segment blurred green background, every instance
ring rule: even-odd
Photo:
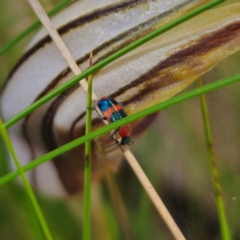
[[[176,105],[162,111],[147,133],[139,139],[134,139],[135,144],[131,147],[139,162],[183,232],[188,239],[220,239],[218,219],[217,215],[209,161],[207,152],[201,113],[199,98],[195,98]],[[104,181],[93,185],[92,216],[92,239],[97,240],[114,239],[135,239],[139,240],[154,239],[172,239],[171,235],[128,165],[124,163],[122,169],[111,178],[116,180],[127,214],[127,227],[120,221],[114,207],[108,184]],[[207,94],[207,98],[213,135],[218,167],[228,222],[233,239],[240,239],[240,132],[240,113],[239,109],[240,95],[240,82]],[[44,239],[31,205],[23,188],[13,181],[0,187],[0,240],[7,240],[17,239],[21,240]],[[36,192],[42,209],[54,239],[82,239],[83,203],[82,195],[67,199],[53,199]],[[0,11],[0,48],[2,46],[32,23],[36,18],[26,1],[2,0]],[[211,71],[203,76],[204,84],[239,73],[240,53],[236,53],[223,61]],[[22,54],[22,50],[31,36],[28,36],[0,58],[0,84],[2,84],[8,73]],[[0,141],[0,177],[10,171],[8,163],[8,157],[4,144]],[[49,10],[60,1],[46,0],[41,2],[46,10]],[[185,91],[196,88],[195,82]],[[226,1],[226,4],[239,1]],[[126,229],[128,237],[122,229]]]

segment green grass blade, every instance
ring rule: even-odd
[[[201,109],[203,121],[206,140],[209,157],[211,164],[211,171],[213,179],[213,183],[215,191],[215,197],[218,213],[220,226],[221,234],[223,240],[229,240],[231,239],[228,226],[227,224],[227,220],[224,208],[224,205],[221,192],[221,188],[217,166],[217,162],[215,152],[211,130],[210,121],[207,104],[204,94],[200,94],[200,99]],[[202,87],[203,85],[200,77],[197,81],[198,87]]]
[[[73,78],[66,83],[54,90],[50,93],[37,101],[27,108],[5,123],[6,129],[12,125],[45,103],[51,99],[80,81],[81,80],[86,77],[107,65],[117,59],[134,49],[138,47],[165,32],[179,24],[200,13],[224,1],[222,0],[216,0],[208,3],[192,11],[164,26],[156,30],[142,38],[125,47],[108,57],[93,66],[77,76]]]
[[[90,240],[90,236],[91,216],[91,140],[85,142],[85,159],[84,180],[84,217],[83,236],[83,240]],[[86,122],[86,135],[90,133],[92,130],[92,75],[90,75],[88,79],[88,90],[87,101]]]
[[[30,26],[23,31],[13,39],[9,41],[8,42],[1,50],[0,48],[0,56],[7,52],[9,50],[20,41],[34,30],[38,27],[41,26],[41,22],[39,20],[35,22]],[[57,5],[50,11],[47,14],[50,16],[55,14],[56,13],[69,3],[72,2],[69,0],[64,0]]]
[[[35,212],[40,225],[45,236],[47,240],[52,240],[52,237],[45,220],[37,200],[32,189],[30,184],[26,176],[14,149],[11,141],[6,130],[6,129],[3,124],[1,118],[0,119],[1,133],[4,140],[6,144],[17,168],[20,176],[25,187],[27,193],[29,197]]]
[[[34,168],[43,163],[80,145],[88,141],[119,127],[156,112],[189,99],[195,97],[199,96],[200,94],[209,92],[228,85],[236,82],[240,80],[240,74],[238,74],[233,76],[219,80],[213,83],[206,85],[202,87],[174,97],[162,103],[152,106],[152,107],[136,113],[120,120],[112,123],[103,127],[75,140],[60,147],[48,153],[43,156],[38,158],[22,167],[23,171],[27,171]],[[0,178],[0,186],[11,180],[15,178],[19,175],[19,171],[16,170]]]

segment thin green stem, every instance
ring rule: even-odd
[[[174,97],[162,103],[153,106],[149,108],[126,117],[118,121],[112,123],[103,127],[75,140],[60,147],[48,153],[43,156],[38,158],[22,167],[23,171],[27,171],[36,167],[41,164],[62,154],[88,141],[119,127],[144,117],[168,107],[181,102],[200,95],[200,94],[209,92],[236,82],[240,80],[240,74],[233,76],[219,80],[215,82],[193,90],[183,94]],[[18,170],[10,173],[0,178],[0,186],[11,180],[15,178],[20,174]]]
[[[83,236],[83,240],[89,240],[90,238],[91,217],[91,165],[91,140],[85,142],[85,160],[84,181],[84,217]],[[90,133],[92,130],[92,79],[92,75],[90,75],[88,79],[88,90],[87,101],[86,122],[86,135]]]
[[[20,163],[8,134],[6,129],[0,117],[0,121],[1,133],[7,147],[11,155],[18,170],[20,176],[25,187],[27,193],[29,197],[33,207],[42,230],[47,240],[52,240],[52,237],[44,217],[37,200],[29,182]]]
[[[136,48],[158,36],[163,33],[185,21],[194,16],[220,3],[224,1],[221,0],[215,0],[200,7],[171,22],[147,35],[140,39],[132,43],[118,51],[114,53],[110,56],[99,62],[85,71],[67,82],[40,99],[12,118],[5,123],[5,127],[8,128],[31,112],[67,89],[79,82],[79,81],[107,65],[117,59]]]
[[[9,50],[20,41],[34,30],[38,27],[41,26],[41,22],[38,20],[35,22],[30,26],[23,31],[13,39],[9,41],[8,42],[1,50],[0,48],[0,56],[2,55]],[[57,5],[50,11],[47,13],[49,16],[53,15],[63,8],[65,6],[70,2],[72,1],[70,0],[64,0]]]
[[[211,128],[208,109],[206,99],[204,94],[202,94],[198,97],[200,97],[201,110],[202,114],[204,127],[207,146],[208,151],[209,155],[209,159],[211,163],[211,170],[213,179],[213,183],[215,191],[215,196],[218,213],[220,226],[221,234],[223,240],[229,240],[231,239],[228,226],[227,224],[227,220],[224,208],[224,205],[221,192],[221,188],[217,166],[217,162],[215,152],[211,130]],[[197,83],[199,88],[203,86],[201,78],[200,77],[197,81]]]

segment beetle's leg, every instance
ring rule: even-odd
[[[119,140],[117,140],[114,136],[113,138],[112,134],[106,134],[106,135],[115,141],[117,145],[122,146],[122,145]]]

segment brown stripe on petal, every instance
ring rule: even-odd
[[[51,104],[46,113],[42,118],[44,118],[42,120],[41,131],[38,132],[41,133],[42,141],[41,141],[49,151],[53,150],[58,147],[55,139],[53,131],[52,133],[53,128],[53,124],[55,113],[63,101],[66,96],[72,93],[75,89],[79,87],[78,83],[58,96]],[[32,155],[31,159],[35,158],[34,144],[35,143],[30,140],[30,136],[33,134],[28,128],[30,124],[34,124],[30,121],[32,115],[38,113],[35,111],[29,115],[24,119],[23,126],[23,133],[26,140],[31,150]],[[38,182],[36,178],[36,174],[37,168],[34,168],[31,173],[31,178],[34,185],[34,186],[38,187]],[[44,108],[44,104],[43,106],[39,108]],[[61,158],[61,155],[60,157],[57,158]]]
[[[70,70],[71,69],[67,68],[64,70],[46,86],[46,87],[37,97],[34,102],[38,100],[44,96],[48,93],[52,91],[61,80],[69,74]]]
[[[132,104],[146,98],[154,92],[160,89],[168,87],[181,81],[184,81],[187,76],[191,74],[191,72],[199,68],[204,65],[200,58],[206,55],[212,51],[219,49],[223,47],[231,42],[235,39],[240,36],[240,22],[234,22],[219,30],[210,33],[205,35],[201,38],[196,40],[193,45],[180,50],[169,57],[165,60],[160,62],[149,71],[133,81],[129,84],[121,88],[110,96],[115,98],[122,95],[128,91],[132,88],[138,88],[138,93],[130,97],[125,101],[125,105]],[[206,60],[207,62],[207,57],[202,61]]]
[[[74,194],[81,191],[83,187],[83,181],[85,150],[84,144],[83,144],[53,159],[53,162],[56,168],[59,177],[64,187],[69,194]],[[53,130],[54,118],[58,109],[65,99],[73,93],[80,86],[78,84],[67,90],[61,94],[56,98],[48,109],[43,119],[42,126],[42,133],[43,141],[49,151],[56,149],[59,145],[56,140],[54,134]],[[76,126],[78,121],[85,117],[85,111],[73,122],[69,131],[62,130],[58,130],[58,134],[61,139],[61,145],[65,144],[82,136],[85,134],[85,125],[80,126]],[[92,156],[92,180],[96,180],[100,178],[103,173],[105,168],[102,167],[102,163],[98,159],[98,153],[95,151],[96,147],[96,142],[92,141],[92,148],[93,149]],[[99,119],[93,119],[93,130],[97,128],[103,124]]]
[[[60,27],[57,32],[62,36],[71,30],[72,30],[77,27],[83,26],[85,24],[98,19],[102,17],[106,17],[106,16],[116,12],[117,11],[128,9],[133,7],[137,5],[138,4],[143,4],[147,2],[147,0],[131,0],[133,1],[126,2],[119,4],[113,5],[103,9],[99,9],[89,14],[85,15],[73,20],[65,25]],[[3,88],[4,88],[8,80],[12,77],[14,73],[29,57],[39,50],[44,47],[45,44],[52,42],[51,36],[47,35],[37,43],[30,49],[24,54],[14,67],[9,74],[7,78],[7,81],[5,81]]]
[[[174,8],[155,17],[146,22],[139,25],[126,32],[124,32],[120,34],[116,37],[102,44],[94,49],[93,48],[94,58],[98,58],[92,63],[95,64],[126,46],[128,45],[137,39],[141,38],[142,37],[150,32],[156,28],[156,26],[152,25],[152,27],[149,27],[149,23],[153,24],[154,23],[163,18],[180,9],[191,2],[192,1],[186,1],[185,3],[180,4]],[[54,78],[48,85],[38,96],[35,101],[36,101],[54,89],[59,82],[71,72],[71,70],[69,67],[65,69]],[[80,65],[89,59],[89,54],[87,54],[77,60],[76,61],[79,66]],[[122,40],[126,39],[127,37],[128,39],[121,43],[117,46],[113,46],[114,43],[120,42],[120,40]],[[132,36],[134,32],[140,32],[136,35]],[[109,50],[105,53],[100,53],[105,50],[108,49]],[[145,32],[143,28],[147,28],[145,30]]]
[[[145,22],[138,25],[130,29],[125,32],[120,33],[110,40],[103,43],[92,50],[96,56],[101,50],[110,49],[107,53],[99,57],[99,58],[95,63],[105,58],[115,52],[149,33],[154,30],[158,28],[170,20],[170,15],[175,13],[179,11],[180,15],[195,8],[200,5],[207,1],[205,0],[193,3],[189,0],[179,4],[173,8],[150,19]],[[116,13],[117,11],[121,11],[128,10],[139,4],[144,4],[149,1],[146,0],[131,1],[114,5],[103,9],[99,9],[92,13],[80,17],[63,26],[58,29],[59,34],[62,36],[75,28],[79,28],[85,24],[107,16],[108,15]],[[42,39],[24,54],[11,71],[8,76],[6,81],[4,83],[3,90],[8,82],[12,77],[19,67],[35,53],[39,50],[44,47],[44,45],[52,42],[52,40],[49,35]],[[86,55],[77,60],[77,63],[80,64],[90,57],[88,52]],[[117,46],[113,47],[114,43],[119,43],[117,42],[121,43]],[[70,71],[70,69],[68,68],[63,71]],[[186,7],[186,9],[183,8]]]
[[[30,137],[29,135],[33,133],[31,132],[29,132],[28,129],[29,122],[29,120],[33,114],[36,114],[36,111],[34,111],[26,116],[23,120],[22,130],[23,134],[24,137],[30,149],[32,157],[30,158],[33,159],[35,158],[34,148],[33,147],[34,143],[32,141],[31,143]],[[56,78],[48,85],[44,91],[39,94],[34,102],[35,102],[48,93],[53,88],[57,85],[59,79],[57,78]],[[46,115],[48,115],[48,125],[46,125],[46,128],[51,128],[52,126],[52,124],[54,112],[52,114],[52,120],[49,116],[50,115],[48,111],[42,120],[45,121]],[[52,150],[56,148],[56,147],[52,140],[52,136],[46,137],[49,134],[46,134],[45,137],[42,138],[45,139],[45,138],[49,140],[49,142],[52,142]],[[33,180],[32,181],[35,186],[37,186],[37,183],[35,177],[35,173],[36,169],[33,169],[32,172],[32,176],[31,176]],[[60,78],[64,77],[66,73],[68,72],[64,71],[60,74],[59,73],[59,78]],[[60,98],[63,101],[64,98],[61,95]],[[45,105],[44,105],[39,108],[44,108]],[[56,101],[59,102],[60,104],[60,101]],[[52,106],[55,104],[53,103],[54,104],[50,106]],[[65,93],[66,92],[62,93],[65,94]],[[44,123],[42,125],[46,123],[44,122]]]
[[[148,0],[131,0],[129,1],[116,4],[108,5],[107,8],[102,8],[98,9],[91,13],[80,17],[71,21],[64,26],[63,26],[59,29],[59,33],[63,34],[67,32],[71,29],[78,27],[101,18],[120,11],[128,10],[135,7],[137,5],[142,5],[148,2]]]
[[[64,187],[69,194],[74,194],[82,191],[83,185],[84,168],[85,158],[85,145],[83,144],[53,159],[53,162],[56,168],[59,177]],[[105,169],[103,165],[106,162],[99,161],[99,152],[96,151],[96,142],[92,140],[92,180],[98,180],[104,173]],[[85,124],[79,126],[75,124],[73,132],[63,130],[59,130],[58,135],[61,140],[61,145],[62,145],[76,139],[85,134]],[[45,131],[46,136],[51,135],[53,136],[52,128],[48,128],[49,132],[48,133]],[[58,147],[56,141],[54,141],[47,147],[53,147],[55,142],[55,147]],[[96,128],[95,120],[92,127]],[[96,121],[102,125],[102,124],[98,118]],[[102,136],[106,138],[108,137]]]
[[[96,55],[102,50],[108,49],[107,53],[106,53],[102,55],[94,62],[95,64],[99,62],[114,53],[128,45],[146,35],[158,28],[162,26],[164,22],[169,22],[165,19],[170,18],[171,13],[172,14],[176,14],[175,13],[181,10],[182,14],[178,14],[181,15],[185,12],[189,11],[197,7],[196,5],[200,5],[203,4],[204,0],[202,3],[196,4],[195,2],[195,5],[184,10],[182,9],[190,3],[193,1],[189,0],[191,1],[186,1],[183,3],[181,3],[173,8],[150,19],[149,20],[134,27],[125,32],[123,32],[106,42],[102,44],[93,50],[94,55]],[[113,44],[115,44],[118,43],[117,47]],[[121,43],[121,40],[125,40],[123,41]],[[87,54],[88,58],[89,54]]]
[[[69,72],[68,73],[68,69],[66,69],[62,71],[56,78],[52,80],[42,92],[38,95],[34,101],[35,102],[46,95],[48,93],[53,90],[56,86],[62,79],[62,78],[66,77],[66,76]],[[23,131],[25,135],[26,137],[27,135],[26,131],[27,127],[28,121],[32,114],[36,113],[34,112],[33,112],[29,114],[24,118],[23,127]]]
[[[73,140],[73,136],[74,134],[75,128],[78,122],[80,121],[85,117],[86,113],[85,111],[84,113],[80,114],[72,123],[70,130],[70,136]]]
[[[68,96],[72,94],[80,85],[78,83],[62,93],[56,98],[48,109],[42,121],[42,136],[43,140],[49,151],[50,151],[56,148],[57,146],[54,135],[53,130],[53,125],[55,114],[60,106],[67,97]]]
[[[76,162],[74,158],[65,159],[64,155],[61,155],[53,159],[53,162],[57,170],[58,175],[65,188],[70,195],[76,192],[81,190],[83,186],[83,180],[82,178],[84,161],[78,161]],[[59,147],[54,136],[53,127],[55,114],[62,103],[67,96],[73,93],[79,86],[78,83],[61,94],[56,98],[48,109],[43,119],[42,124],[42,135],[43,141],[49,152]],[[84,155],[84,147],[80,147],[78,151],[79,157]],[[69,139],[69,135],[67,134],[64,136],[66,143],[74,139]],[[69,176],[75,177],[74,181],[69,181]],[[77,172],[77,174],[74,173]]]

